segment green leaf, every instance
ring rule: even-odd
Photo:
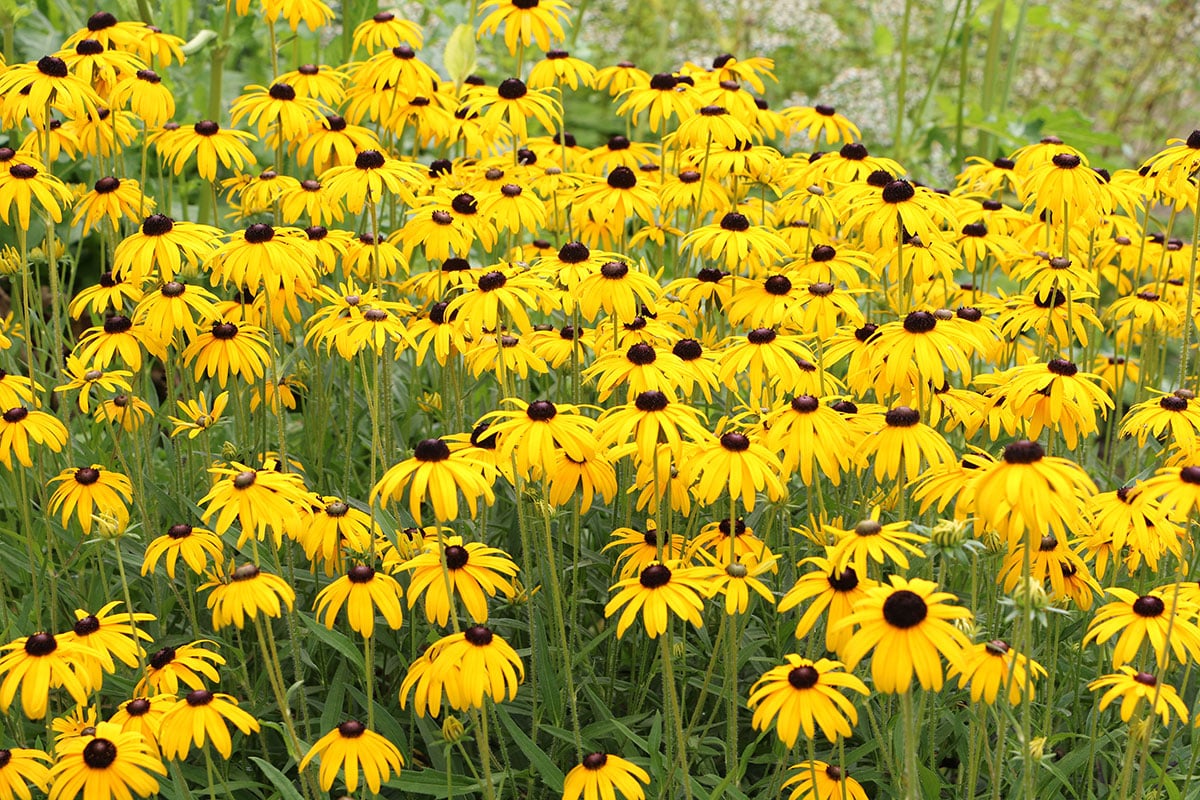
[[[401,791],[439,798],[457,797],[480,790],[480,783],[456,776],[448,781],[443,771],[406,769],[401,772],[399,777],[385,783],[384,785]]]
[[[497,704],[494,708],[498,718],[521,751],[536,769],[542,782],[553,792],[557,794],[562,792],[565,777],[563,773],[544,751],[539,748],[513,719],[507,710]]]
[[[328,629],[313,618],[303,614],[298,616],[303,620],[306,630],[322,643],[332,648],[350,660],[358,674],[362,674],[364,670],[363,655],[359,647],[345,635],[337,631]]]
[[[477,64],[477,50],[475,34],[471,25],[463,23],[455,27],[446,44],[443,55],[443,60],[449,77],[454,80],[456,85],[461,86],[465,80],[474,70]]]
[[[185,55],[191,56],[203,49],[208,44],[218,38],[218,34],[214,31],[206,28],[201,30],[191,39],[184,44],[181,48]]]
[[[262,758],[251,756],[250,760],[257,765],[279,793],[282,800],[303,800],[302,796],[291,781],[277,768]]]

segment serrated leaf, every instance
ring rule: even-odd
[[[472,26],[463,22],[455,27],[446,44],[443,55],[443,61],[448,75],[457,85],[461,85],[477,66],[477,49],[475,33]]]

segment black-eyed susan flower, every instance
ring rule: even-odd
[[[887,411],[884,417],[884,425],[865,437],[856,449],[854,456],[864,470],[870,470],[877,481],[900,477],[907,482],[916,480],[924,470],[923,463],[931,468],[954,462],[956,458],[953,450],[941,434],[921,421],[921,415],[917,410],[907,406],[897,406]]]
[[[579,513],[585,513],[591,508],[595,495],[599,494],[605,502],[611,502],[618,490],[615,468],[606,456],[598,451],[588,454],[581,460],[575,460],[560,449],[555,456],[555,461],[548,475],[548,499],[551,504],[560,508],[565,506],[579,493]]]
[[[150,634],[143,630],[140,624],[154,620],[154,615],[140,612],[111,613],[121,602],[113,601],[106,604],[95,613],[90,613],[81,609],[74,610],[76,620],[70,632],[59,637],[60,641],[76,643],[81,646],[87,657],[81,661],[81,669],[77,670],[91,690],[99,690],[102,680],[101,670],[110,674],[116,671],[116,659],[130,667],[135,667],[144,653],[140,641],[152,641]]]
[[[740,499],[746,511],[754,510],[757,492],[765,492],[772,502],[780,499],[786,494],[781,479],[782,466],[773,452],[759,442],[753,441],[747,433],[735,430],[721,433],[709,440],[695,445],[691,455],[705,465],[694,490],[698,501],[705,505],[712,505],[725,495],[733,502]]]
[[[179,128],[178,135],[156,139],[156,146],[176,174],[180,174],[190,158],[194,155],[198,172],[201,178],[211,181],[216,179],[218,163],[228,169],[240,170],[255,163],[255,156],[245,142],[254,141],[253,134],[243,131],[221,128],[218,123],[210,120],[204,120],[194,124],[191,128]]]
[[[158,286],[157,290],[149,290],[138,302],[132,314],[133,323],[147,329],[160,342],[174,344],[181,338],[191,340],[199,334],[202,326],[208,326],[221,320],[218,308],[218,298],[202,287],[177,280],[168,280]]]
[[[799,336],[782,334],[771,328],[756,328],[741,336],[728,337],[718,357],[718,377],[725,386],[735,386],[744,381],[749,385],[749,402],[752,407],[771,406],[772,392],[786,390],[790,393],[800,391],[807,382],[804,378],[805,365],[815,367],[813,354],[802,342]],[[819,395],[825,394],[820,387],[814,387],[814,392]]]
[[[77,401],[80,411],[86,414],[91,412],[91,389],[96,388],[105,393],[114,394],[131,391],[131,387],[128,381],[132,376],[132,372],[125,370],[102,370],[88,366],[76,356],[69,355],[62,375],[71,380],[54,388],[54,393],[73,391],[79,391]]]
[[[1042,430],[1048,427],[1061,432],[1068,449],[1076,449],[1080,434],[1087,435],[1097,432],[1096,411],[1105,417],[1114,404],[1097,376],[1080,371],[1075,363],[1059,358],[1055,358],[1044,364],[1032,363],[1016,367],[1003,374],[1002,384],[1004,392],[1003,401],[1013,414],[1027,421],[1027,436],[1036,441]]]
[[[511,54],[516,54],[519,47],[524,48],[536,43],[544,52],[550,50],[554,44],[565,39],[564,25],[570,25],[568,14],[570,7],[562,0],[486,0],[480,8],[482,16],[478,30],[478,37],[495,34],[503,25],[503,35],[505,44]]]
[[[1151,713],[1160,715],[1163,725],[1169,725],[1172,711],[1183,723],[1189,718],[1187,706],[1173,686],[1160,680],[1152,673],[1136,671],[1133,667],[1120,666],[1117,673],[1102,676],[1090,682],[1087,687],[1092,691],[1107,690],[1100,698],[1099,707],[1102,711],[1117,700],[1121,699],[1120,714],[1122,721],[1127,722],[1144,706],[1149,706]]]
[[[870,800],[862,785],[839,766],[816,760],[810,760],[791,766],[790,771],[795,773],[781,784],[781,788],[793,787],[788,800]]]
[[[384,504],[400,501],[407,491],[409,501],[408,506],[413,519],[420,525],[422,520],[421,505],[427,501],[431,504],[436,518],[441,521],[451,521],[457,519],[459,511],[459,492],[464,497],[473,518],[477,513],[480,498],[490,505],[495,499],[490,483],[479,469],[440,439],[422,439],[414,448],[412,456],[389,468],[371,490],[370,500],[381,499]]]
[[[62,210],[70,205],[73,199],[70,191],[65,184],[51,173],[29,163],[11,163],[6,166],[0,164],[0,218],[25,230],[29,229],[32,212],[44,213],[56,223],[62,221]]]
[[[508,555],[501,550],[476,542],[464,543],[461,536],[443,536],[428,542],[421,552],[399,565],[399,570],[411,572],[408,594],[408,605],[411,610],[418,597],[423,598],[426,619],[444,627],[448,622],[453,603],[447,591],[453,592],[461,601],[474,622],[483,623],[488,619],[487,599],[500,593],[507,597],[513,597],[512,581],[519,569]]]
[[[118,244],[113,257],[113,281],[127,281],[139,287],[148,280],[156,277],[165,282],[175,280],[176,274],[187,268],[197,267],[215,251],[221,231],[211,226],[176,220],[161,214],[153,214],[145,219],[137,232],[125,238]]]
[[[259,723],[253,716],[238,706],[238,701],[228,694],[212,692],[206,689],[193,689],[165,712],[160,723],[158,743],[161,749],[163,757],[170,760],[184,760],[193,745],[198,748],[210,743],[226,761],[231,757],[233,744],[226,723],[231,724],[246,735],[259,730]]]
[[[151,697],[136,697],[121,704],[108,721],[120,727],[121,731],[131,731],[140,733],[151,746],[152,753],[159,754],[158,739],[162,717],[176,703],[176,696],[165,694],[158,694]]]
[[[803,133],[809,140],[816,141],[823,136],[826,145],[834,145],[843,142],[849,143],[861,138],[861,133],[858,127],[845,116],[837,112],[835,107],[823,104],[817,104],[810,107],[786,107],[781,112],[789,125],[789,134]]]
[[[952,594],[939,591],[936,583],[918,578],[908,580],[894,575],[889,577],[890,585],[884,584],[868,590],[866,597],[855,606],[854,612],[836,625],[839,630],[860,626],[840,652],[849,669],[853,669],[872,650],[871,672],[876,689],[887,694],[910,691],[914,674],[923,689],[939,691],[945,681],[941,661],[944,657],[951,665],[959,666],[970,644],[965,635],[953,624],[953,620],[970,620],[970,610],[949,603],[957,598]]]
[[[153,410],[147,402],[139,397],[128,394],[118,394],[112,398],[104,400],[94,411],[94,419],[105,424],[112,423],[117,425],[123,430],[130,433],[137,431],[145,422],[148,416],[152,416]]]
[[[223,563],[223,553],[221,540],[211,531],[181,523],[170,526],[165,534],[154,539],[147,545],[143,560],[141,574],[145,575],[154,570],[160,559],[165,558],[166,573],[174,580],[176,567],[180,557],[194,574],[201,574],[208,569],[210,560],[215,564]]]
[[[811,485],[818,474],[825,477],[835,486],[840,484],[842,474],[850,469],[851,454],[844,445],[849,439],[849,427],[842,416],[815,396],[802,394],[796,396],[786,405],[772,412],[765,421],[767,426],[767,447],[783,454],[781,463],[784,474],[798,473],[804,485]]]
[[[102,101],[96,91],[81,79],[71,74],[65,61],[58,56],[47,55],[34,62],[13,65],[0,73],[0,97],[4,98],[0,110],[7,119],[14,119],[13,112],[18,103],[35,127],[42,128],[46,125],[48,112],[53,109],[70,119],[78,119],[95,113]]]
[[[764,574],[778,571],[777,557],[773,556],[762,560],[749,560],[747,564],[739,560],[729,561],[727,549],[723,554],[718,548],[716,556],[704,550],[698,551],[714,562],[714,567],[710,569],[707,581],[709,596],[714,597],[721,594],[724,598],[724,611],[729,616],[747,614],[752,592],[769,604],[775,604],[775,598],[770,588],[758,578]]]
[[[1079,152],[1064,151],[1053,155],[1023,176],[1020,198],[1026,207],[1031,207],[1032,214],[1037,215],[1049,212],[1057,224],[1064,225],[1078,221],[1091,212],[1105,212],[1101,177],[1090,168],[1085,158]]]
[[[295,592],[282,578],[263,571],[255,564],[244,564],[234,568],[232,559],[227,574],[211,575],[210,580],[198,587],[198,591],[211,590],[207,600],[207,607],[211,610],[214,630],[218,630],[231,624],[242,630],[247,618],[255,620],[260,612],[266,617],[281,617],[284,605],[290,611],[294,606]]]
[[[405,762],[398,748],[385,737],[371,730],[359,721],[351,719],[343,722],[316,741],[301,760],[298,768],[302,771],[317,757],[320,761],[319,779],[323,792],[331,789],[339,771],[342,771],[347,794],[353,794],[358,787],[360,769],[365,783],[372,793],[378,793],[383,783],[394,773],[398,774]]]
[[[1193,620],[1197,612],[1190,598],[1170,590],[1156,590],[1139,597],[1136,592],[1118,587],[1112,587],[1106,590],[1116,600],[1099,607],[1083,640],[1084,645],[1093,642],[1102,644],[1116,636],[1113,655],[1113,668],[1134,662],[1144,640],[1149,642],[1160,668],[1168,665],[1172,654],[1179,663],[1189,663],[1200,660],[1200,629]]]
[[[653,520],[647,520],[644,531],[627,527],[618,528],[611,533],[612,540],[604,546],[603,551],[618,547],[624,548],[618,554],[614,571],[622,581],[640,575],[643,569],[658,561],[667,561],[684,564],[689,562],[686,537],[678,533],[660,534]]]
[[[257,124],[259,138],[265,138],[274,130],[286,141],[296,141],[306,135],[310,123],[318,120],[321,115],[321,106],[314,98],[299,95],[291,85],[278,80],[269,87],[255,85],[247,86],[243,95],[236,99],[231,108],[232,121],[235,126],[242,118],[252,125]]]
[[[912,311],[901,321],[892,321],[879,326],[875,334],[878,338],[872,351],[872,366],[877,375],[876,388],[885,395],[906,390],[913,386],[928,383],[939,386],[946,382],[946,372],[957,372],[966,380],[970,380],[971,370],[970,361],[952,327],[928,311]],[[912,368],[915,364],[916,374],[913,381]]]
[[[13,747],[0,749],[0,796],[7,800],[18,798],[22,800],[29,800],[32,796],[29,790],[30,784],[43,792],[48,791],[50,783],[50,768],[46,765],[52,761],[51,757],[41,750]]]
[[[292,471],[286,473],[266,468],[257,470],[238,462],[232,462],[229,467],[217,466],[208,469],[213,481],[212,489],[198,502],[206,507],[202,519],[206,522],[215,519],[213,526],[217,534],[222,534],[236,522],[242,527],[237,546],[241,548],[251,536],[262,541],[270,531],[277,543],[281,541],[287,529],[299,523],[298,509],[308,501],[308,494],[301,477]]]
[[[147,797],[158,793],[159,783],[152,773],[166,775],[167,769],[155,754],[152,747],[138,731],[124,731],[114,723],[102,722],[97,724],[94,734],[69,739],[59,746],[58,758],[51,771],[52,784],[49,796],[57,800],[75,800],[82,792],[83,798],[130,798],[134,795]]]
[[[345,575],[325,587],[317,596],[314,607],[317,617],[323,621],[327,628],[332,629],[337,616],[344,605],[351,629],[368,638],[373,635],[376,614],[383,616],[389,627],[394,630],[400,628],[402,623],[402,611],[400,602],[401,588],[394,578],[367,565],[360,564],[351,567]]]
[[[229,400],[229,392],[221,392],[210,402],[207,394],[201,393],[196,400],[177,401],[178,408],[183,417],[167,417],[174,427],[170,435],[174,438],[186,433],[189,438],[193,439],[221,421],[221,415]]]
[[[598,797],[613,798],[618,793],[626,800],[644,800],[644,790],[639,783],[648,784],[651,778],[645,770],[621,757],[601,752],[594,752],[584,756],[580,764],[572,768],[564,778],[562,800],[594,800]]]
[[[786,746],[793,747],[802,730],[808,739],[816,739],[818,727],[830,742],[849,737],[857,720],[857,712],[853,704],[843,693],[847,691],[868,695],[867,685],[853,675],[842,671],[842,663],[822,658],[814,661],[789,653],[785,664],[771,668],[759,678],[751,688],[747,705],[754,711],[752,725],[757,730],[765,730],[774,723],[776,733]]]
[[[998,639],[974,645],[965,653],[958,685],[960,689],[970,686],[971,701],[977,703],[981,700],[993,706],[1002,689],[1007,689],[1008,702],[1014,706],[1018,706],[1026,695],[1027,685],[1029,701],[1033,700],[1032,678],[1045,678],[1047,671],[1040,664],[1015,651],[1006,643]],[[951,666],[949,674],[951,678],[959,672],[958,668]]]
[[[883,524],[876,519],[880,509],[874,508],[871,518],[860,521],[852,528],[844,530],[830,525],[825,525],[825,532],[835,542],[829,558],[834,571],[840,573],[850,568],[858,575],[869,575],[870,561],[882,566],[886,558],[904,571],[909,569],[909,554],[924,558],[924,553],[918,545],[927,544],[930,538],[908,530],[911,523],[905,521]]]
[[[643,568],[639,575],[618,581],[610,590],[619,590],[605,606],[605,617],[612,617],[620,608],[617,630],[618,639],[622,636],[641,611],[647,635],[654,638],[667,630],[669,617],[672,613],[698,627],[702,626],[703,596],[708,593],[707,577],[709,570],[703,567],[688,567],[678,560],[667,564],[655,562]]]
[[[645,267],[630,264],[622,260],[614,260],[603,263],[599,269],[578,283],[572,293],[585,320],[594,321],[601,309],[608,315],[622,322],[630,322],[645,309],[654,312],[659,289],[658,283],[643,271]]]
[[[864,575],[860,576],[852,567],[837,570],[829,558],[815,556],[801,560],[799,567],[809,563],[815,568],[800,577],[795,584],[780,600],[777,609],[781,614],[808,601],[808,605],[797,624],[795,634],[798,639],[807,636],[824,614],[825,620],[825,647],[829,652],[840,653],[853,634],[853,628],[840,627],[839,622],[851,614],[856,604],[866,596],[867,590],[879,584]]]
[[[768,227],[752,224],[742,213],[730,212],[723,216],[718,224],[699,226],[684,237],[680,245],[720,264],[729,271],[754,276],[776,262],[790,249],[784,240]]]
[[[226,387],[231,376],[239,377],[248,384],[263,378],[270,359],[270,345],[262,328],[244,323],[240,325],[225,321],[212,322],[210,330],[202,332],[191,341],[182,353],[184,366],[193,366],[194,379],[198,381],[205,376],[215,378],[222,389]]]
[[[14,456],[17,463],[25,467],[33,467],[30,444],[43,446],[53,452],[60,452],[66,444],[68,432],[65,426],[58,418],[45,412],[27,409],[23,404],[7,409],[0,417],[0,461],[7,469],[12,470]]]
[[[90,534],[96,516],[107,516],[127,524],[129,517],[128,504],[133,500],[132,483],[128,477],[94,463],[90,467],[68,468],[50,480],[50,484],[58,484],[48,503],[47,509],[54,514],[61,513],[61,523],[65,528],[73,515],[78,519],[85,535]]]
[[[371,149],[358,152],[352,165],[332,167],[320,174],[322,182],[333,196],[343,200],[351,213],[361,214],[368,202],[379,203],[387,192],[396,195],[410,206],[415,199],[410,186],[419,184],[421,177],[418,166],[388,158],[380,151]]]
[[[553,468],[556,451],[560,450],[580,461],[599,446],[595,437],[596,421],[579,413],[579,409],[574,405],[541,400],[531,403],[515,398],[506,398],[504,402],[513,408],[488,412],[481,420],[495,420],[489,431],[498,437],[498,458],[503,462],[512,461],[518,472],[528,475],[535,469],[540,476]]]
[[[1149,436],[1166,441],[1183,451],[1193,451],[1200,436],[1200,405],[1191,391],[1183,390],[1135,404],[1122,419],[1120,432],[1123,437],[1135,437],[1139,447],[1144,446]]]
[[[122,221],[134,221],[140,219],[143,209],[150,207],[152,203],[146,200],[137,181],[128,179],[123,180],[110,176],[99,179],[94,185],[93,190],[84,195],[77,203],[72,225],[83,223],[83,234],[87,235],[91,229],[104,219],[108,219],[114,231],[120,231]]]
[[[42,385],[33,381],[29,378],[0,368],[0,408],[13,408],[19,406],[32,406],[36,408],[35,391],[40,394],[45,389]]]
[[[40,632],[26,637],[21,637],[2,647],[0,651],[7,651],[0,659],[0,675],[4,675],[0,687],[0,711],[7,713],[19,688],[21,692],[22,710],[27,718],[34,720],[43,719],[46,715],[50,691],[55,688],[65,688],[77,704],[87,704],[88,690],[76,673],[87,655],[83,647],[46,632]]]
[[[118,359],[133,372],[140,370],[144,356],[144,350],[158,356],[163,355],[163,343],[152,335],[145,327],[135,324],[128,316],[114,315],[107,318],[102,325],[89,328],[80,339],[76,352],[80,359],[93,364],[102,370],[107,369],[112,362]]]
[[[974,511],[989,525],[1006,535],[1010,544],[1020,543],[1028,530],[1034,535],[1042,534],[1048,529],[1061,539],[1070,539],[1070,531],[1083,529],[1083,502],[1097,491],[1090,477],[1076,464],[1066,459],[1046,456],[1042,447],[1035,442],[1023,439],[1006,446],[1001,459],[983,465],[970,481],[975,495]]]
[[[134,690],[135,695],[142,696],[149,690],[172,696],[177,695],[181,683],[191,689],[203,689],[205,679],[214,684],[219,682],[219,674],[215,665],[224,665],[227,659],[204,646],[217,644],[210,640],[199,640],[178,647],[168,646],[156,651],[149,659],[145,674]]]
[[[475,625],[461,632],[444,637],[433,644],[422,659],[418,659],[411,667],[400,689],[401,707],[405,706],[409,692],[416,685],[418,713],[435,691],[439,701],[443,691],[453,708],[461,710],[482,707],[485,694],[497,703],[514,698],[525,673],[520,657],[508,642],[485,626]],[[438,713],[436,705],[430,702],[434,715]],[[428,682],[421,681],[422,676],[429,678]]]

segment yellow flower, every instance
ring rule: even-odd
[[[327,628],[332,629],[336,616],[344,604],[351,629],[368,639],[373,635],[376,612],[382,615],[392,630],[400,629],[402,622],[400,598],[402,591],[395,579],[368,566],[359,564],[350,568],[345,575],[324,588],[317,596],[314,608],[319,619],[323,616],[323,622]]]
[[[801,730],[809,740],[815,739],[818,726],[830,743],[851,736],[853,725],[857,723],[857,712],[853,705],[841,692],[847,690],[866,695],[868,690],[865,684],[855,676],[842,671],[843,664],[823,658],[813,662],[798,655],[786,655],[786,664],[769,669],[751,687],[747,705],[754,711],[752,723],[755,730],[765,730],[773,721],[780,740],[789,748],[794,745]]]
[[[193,744],[198,747],[210,742],[222,757],[228,760],[232,754],[232,741],[225,722],[231,723],[244,734],[258,731],[260,727],[258,721],[248,713],[238,707],[238,701],[228,694],[214,693],[206,689],[196,689],[176,701],[174,705],[166,711],[159,725],[159,745],[165,758],[172,760],[182,760],[186,758]]]
[[[317,740],[301,760],[298,767],[302,772],[315,758],[320,757],[319,781],[323,791],[330,791],[339,770],[343,770],[347,794],[353,795],[358,786],[360,768],[366,784],[372,793],[379,793],[383,782],[389,780],[393,772],[398,775],[405,761],[396,746],[383,736],[369,729],[362,723],[356,720],[347,720]]]
[[[562,800],[596,800],[599,796],[611,800],[617,791],[626,800],[644,800],[644,791],[638,782],[649,784],[650,776],[644,769],[620,757],[595,751],[585,756],[580,764],[571,769],[564,778]]]

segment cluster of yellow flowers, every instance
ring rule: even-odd
[[[650,639],[669,634],[676,618],[702,626],[707,601],[721,595],[728,616],[747,615],[754,597],[784,613],[802,607],[797,638],[822,630],[827,659],[788,654],[745,694],[755,730],[774,726],[780,740],[849,738],[859,717],[846,693],[870,693],[853,671],[868,658],[875,691],[942,690],[948,674],[974,701],[1027,703],[1046,668],[999,637],[1033,648],[1029,627],[975,619],[954,594],[909,569],[943,545],[913,523],[947,512],[947,550],[973,535],[1000,557],[995,579],[1005,593],[1044,591],[1049,602],[1090,612],[1104,582],[1175,569],[1176,580],[1144,594],[1110,587],[1079,645],[1114,641],[1113,672],[1091,683],[1127,722],[1144,699],[1165,722],[1190,716],[1174,688],[1155,675],[1200,658],[1200,592],[1181,577],[1193,553],[1187,520],[1200,506],[1200,409],[1196,396],[1196,245],[1170,237],[1177,214],[1197,213],[1200,130],[1130,170],[1094,170],[1083,152],[1051,136],[993,161],[972,157],[948,192],[921,185],[896,161],[870,153],[852,122],[825,105],[772,109],[764,98],[775,67],[769,59],[722,57],[652,76],[627,62],[598,68],[561,50],[570,9],[560,0],[486,0],[472,25],[479,38],[501,34],[517,73],[492,85],[474,75],[442,76],[421,58],[421,28],[387,11],[357,26],[347,64],[304,64],[244,90],[223,119],[178,122],[167,70],[184,59],[181,38],[98,12],[54,54],[0,70],[0,121],[15,146],[0,147],[0,216],[15,232],[3,272],[19,277],[18,311],[0,325],[0,460],[28,503],[27,474],[103,435],[122,466],[65,467],[44,509],[87,535],[164,529],[135,481],[158,425],[182,474],[199,446],[211,481],[194,500],[203,527],[176,523],[145,547],[142,573],[202,575],[213,631],[253,624],[266,658],[278,662],[268,620],[296,612],[296,588],[268,567],[293,546],[328,580],[312,600],[316,619],[332,630],[343,611],[370,655],[378,616],[394,631],[421,597],[427,623],[453,628],[408,665],[399,696],[422,716],[449,708],[474,714],[515,696],[526,671],[517,649],[489,627],[489,598],[522,596],[516,560],[459,517],[463,501],[473,519],[514,494],[524,538],[528,497],[543,510],[550,575],[556,575],[550,517],[628,501],[646,525],[605,530],[592,540],[617,552],[605,611],[621,639],[640,616]],[[230,695],[212,693],[222,659],[202,641],[154,654],[135,692],[106,723],[86,717],[49,769],[39,750],[0,751],[0,790],[32,783],[60,797],[151,794],[168,761],[206,743],[230,757],[228,723],[248,734],[260,726]],[[25,715],[43,719],[52,688],[84,705],[116,663],[145,667],[146,613],[113,614],[113,602],[57,637],[44,631],[12,641],[0,663],[0,708],[7,711],[20,687]],[[371,425],[370,482],[352,483],[349,444],[342,479],[303,472],[320,447],[288,422],[315,378],[313,395],[363,397]],[[396,745],[355,719],[321,737],[299,764],[321,757],[320,786],[328,791],[343,763],[346,789],[379,788],[404,762]],[[618,756],[592,752],[564,780],[565,795],[641,797],[648,773]],[[571,96],[607,91],[627,132],[588,149],[567,130]],[[395,386],[415,396],[437,380],[443,392],[423,409],[437,428],[395,460]],[[841,767],[809,759],[789,782],[795,797],[866,796]],[[63,285],[61,242],[98,238],[106,268],[93,286]],[[316,30],[335,16],[321,0],[269,0],[253,13]],[[211,219],[185,219],[192,205],[147,194],[150,154],[209,210]],[[743,518],[768,506],[804,508],[811,525],[759,537]],[[40,235],[51,314],[34,311],[31,237]],[[779,593],[771,586],[784,544],[809,571]],[[549,592],[568,682],[572,665],[561,591]],[[77,191],[54,174],[84,158],[99,179]],[[1081,466],[1098,440],[1107,480]],[[213,430],[233,431],[239,446],[216,455]],[[379,521],[385,511],[416,526],[398,536]],[[267,673],[282,706],[287,688],[277,663]],[[1163,233],[1150,230],[1153,210],[1169,210]],[[141,157],[139,178],[128,176],[127,153]],[[86,329],[72,342],[62,312]],[[798,141],[812,150],[788,153],[772,145]]]

